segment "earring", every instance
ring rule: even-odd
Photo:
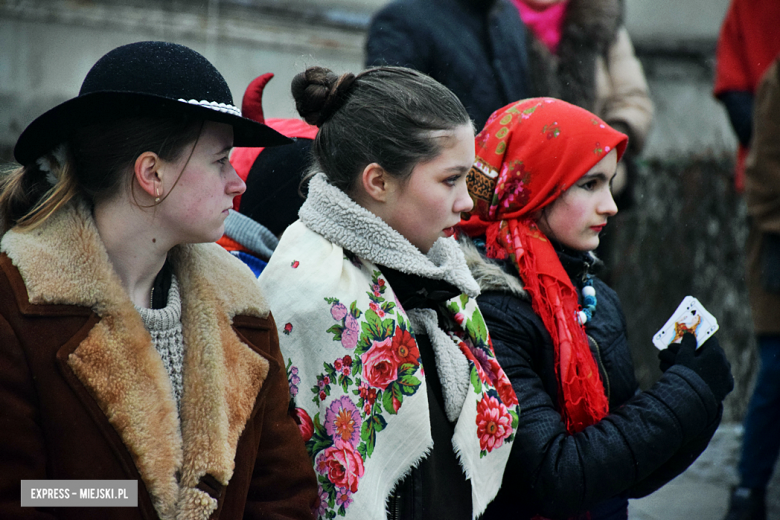
[[[155,203],[159,203],[160,201],[159,187],[156,187],[155,190],[156,197],[155,199]]]

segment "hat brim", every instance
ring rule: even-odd
[[[97,92],[79,96],[64,102],[41,115],[28,125],[19,138],[14,149],[14,157],[18,163],[27,166],[68,139],[74,130],[97,122],[131,116],[177,114],[183,112],[202,119],[232,125],[234,132],[234,147],[265,147],[289,144],[294,141],[260,122],[229,113],[202,106],[160,96],[122,92]]]

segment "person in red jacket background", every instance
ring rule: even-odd
[[[310,163],[310,148],[318,128],[300,119],[290,118],[265,118],[262,103],[262,94],[267,83],[275,76],[271,73],[265,73],[254,79],[246,89],[242,103],[242,114],[246,117],[268,126],[293,139],[295,143],[279,147],[236,147],[231,155],[230,162],[238,174],[247,184],[247,191],[234,199],[233,209],[225,224],[225,234],[218,243],[247,264],[257,276],[261,273],[276,246],[278,239],[287,226],[298,219],[298,212],[304,200],[299,192],[301,180]]]
[[[766,70],[780,51],[780,34],[777,30],[780,19],[780,3],[774,0],[732,0],[724,20],[719,37],[716,55],[716,64],[714,94],[725,106],[732,126],[737,136],[739,143],[735,176],[735,189],[741,193],[744,188],[744,167],[751,139],[752,127],[753,99],[758,83]]]

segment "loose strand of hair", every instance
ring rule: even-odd
[[[24,181],[25,167],[9,165],[3,168],[2,177],[0,180],[0,236],[13,226],[15,222],[16,206],[22,205],[26,203],[28,197],[23,185]]]
[[[47,191],[43,195],[26,213],[16,220],[13,224],[21,230],[28,231],[32,230],[38,227],[48,220],[55,213],[74,199],[79,192],[78,188],[78,184],[72,171],[72,167],[71,162],[67,161],[61,168],[57,184],[53,186]]]

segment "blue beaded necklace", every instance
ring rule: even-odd
[[[583,286],[581,291],[583,299],[583,308],[578,313],[577,317],[580,325],[584,325],[591,320],[597,304],[596,292],[593,286],[593,280],[591,275],[586,275],[583,282]]]

